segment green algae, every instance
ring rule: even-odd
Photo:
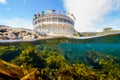
[[[100,44],[89,43],[89,44],[87,43],[92,41],[91,40],[87,40],[87,42],[78,40],[62,38],[58,38],[60,39],[52,39],[37,41],[33,42],[9,43],[1,44],[0,47],[0,59],[2,59],[12,64],[14,64],[25,68],[25,70],[28,70],[28,73],[35,69],[35,73],[34,75],[36,80],[39,77],[40,80],[120,80],[120,60],[119,51],[120,53],[119,47],[114,47],[117,45],[119,45],[119,42],[113,42],[108,44],[108,42],[105,44],[101,42],[102,44],[98,43]],[[103,37],[101,40],[97,40],[99,41],[103,41],[104,39]],[[109,39],[112,38],[110,35]],[[111,42],[111,41],[112,40],[108,41]],[[105,41],[107,40],[106,38]]]

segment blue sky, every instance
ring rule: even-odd
[[[32,23],[33,15],[36,13],[41,11],[51,9],[49,10],[55,9],[64,10],[64,8],[62,0],[0,0],[0,16],[1,22],[0,20],[0,25],[6,25],[14,27],[19,27],[32,29],[33,27],[32,28]]]
[[[59,10],[66,10],[70,12],[74,13],[74,14],[76,18],[75,25],[75,29],[80,32],[87,31],[99,31],[103,29],[101,28],[107,27],[111,27],[115,29],[120,29],[120,0],[97,0],[99,1],[93,0],[81,0],[77,1],[71,0],[0,0],[0,25],[6,25],[15,27],[19,27],[24,28],[33,29],[32,23],[32,19],[34,14],[40,11],[47,10],[51,9],[50,10],[54,9]]]
[[[63,10],[64,8],[61,0],[7,0],[5,4],[0,4],[0,17],[5,18],[12,18],[17,17],[31,19],[34,13],[36,13],[43,10],[50,9],[58,9]]]

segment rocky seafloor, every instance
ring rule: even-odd
[[[120,44],[120,34],[115,34],[111,35],[93,38],[83,39],[62,38],[44,39],[35,41],[27,42],[12,42],[0,43],[0,80],[120,80],[120,48],[119,50]]]

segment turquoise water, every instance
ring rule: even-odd
[[[118,35],[112,35],[95,38],[87,39],[81,39],[73,40],[75,39],[71,40],[73,39],[68,40],[68,42],[64,43],[62,43],[59,45],[61,49],[62,49],[65,54],[70,54],[74,55],[73,54],[77,56],[77,55],[86,53],[87,51],[92,50],[100,52],[104,54],[109,54],[117,56],[120,56],[120,34],[116,34]]]
[[[110,35],[101,37],[85,39],[77,39],[63,38],[59,38],[51,39],[41,40],[29,42],[20,42],[4,43],[0,43],[0,48],[2,48],[4,46],[8,47],[4,49],[1,49],[0,56],[0,58],[4,59],[8,61],[12,61],[10,60],[15,59],[15,57],[19,56],[22,51],[23,50],[28,47],[30,46],[37,47],[38,52],[39,51],[43,51],[42,50],[46,49],[50,51],[51,51],[52,48],[52,51],[57,51],[59,54],[59,52],[64,54],[65,56],[69,57],[70,60],[73,60],[73,62],[76,60],[82,60],[80,61],[84,60],[84,58],[88,52],[89,51],[96,51],[100,53],[101,54],[103,54],[115,56],[119,58],[120,58],[120,34],[113,34],[115,35]],[[13,46],[15,50],[10,50],[9,47],[10,47]],[[21,45],[22,44],[24,45]]]
[[[115,35],[110,35],[106,36],[93,38],[83,39],[78,39],[66,38],[60,37],[62,38],[47,39],[34,41],[26,42],[8,42],[0,43],[0,59],[4,60],[10,63],[20,66],[23,70],[24,72],[24,68],[29,71],[30,71],[34,70],[31,68],[33,68],[39,71],[36,72],[41,74],[38,75],[44,80],[120,80],[120,34],[113,34]],[[4,67],[1,63],[0,67],[0,71],[2,71],[12,68],[6,65]],[[10,78],[5,80],[16,80],[18,79],[13,79]],[[37,78],[38,76],[35,72],[36,76]],[[1,79],[1,74],[0,77]]]
[[[120,54],[120,43],[109,44],[105,44],[99,43],[101,44],[97,43],[98,44],[92,43],[88,43],[86,44],[62,44],[59,46],[63,49],[64,53],[69,54],[69,53],[74,54],[80,54],[85,53],[89,50],[93,50],[98,51],[102,53],[111,54],[119,56]]]

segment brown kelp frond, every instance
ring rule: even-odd
[[[16,78],[14,79],[20,78],[25,74],[22,72],[22,68],[19,67],[19,66],[12,64],[9,63],[3,60],[0,60],[0,75],[1,75],[8,78],[14,78],[12,79]]]
[[[40,78],[38,79],[41,80],[43,79],[41,77],[37,77],[35,76],[39,75],[40,72],[39,71],[37,68],[31,68],[30,70],[25,68],[24,65],[22,68],[18,66],[7,62],[3,60],[0,60],[0,79],[5,80],[3,79],[7,80],[12,79],[13,80],[17,80],[15,79],[20,80],[36,80],[36,78]]]

